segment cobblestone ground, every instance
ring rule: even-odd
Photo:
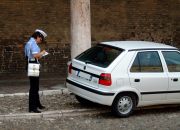
[[[93,114],[89,113],[84,115],[84,114],[78,116],[68,115],[70,116],[52,117],[41,118],[21,119],[12,119],[0,120],[0,130],[58,130],[180,130],[180,106],[174,106],[176,107],[171,107],[151,109],[140,109],[135,111],[133,115],[128,118],[118,118],[112,115],[113,114],[109,111],[102,114]],[[63,95],[55,94],[56,95],[41,96],[42,104],[48,108],[44,111],[64,110],[81,109],[88,108],[92,108],[99,109],[96,111],[100,111],[99,107],[103,108],[105,107],[100,105],[86,106],[86,107],[79,104],[77,100],[75,99],[74,95],[64,94]],[[0,98],[0,114],[23,113],[28,111],[28,96],[19,97],[18,95],[13,97],[6,97]]]
[[[164,109],[142,110],[144,111],[139,110],[134,113],[134,115],[133,115],[128,118],[119,118],[115,117],[110,113],[91,115],[92,114],[87,115],[77,116],[73,116],[54,118],[32,119],[7,120],[1,121],[0,122],[0,129],[3,130],[56,130],[179,130],[180,128],[180,111],[176,108],[162,108]]]
[[[46,106],[46,109],[43,111],[51,111],[60,110],[64,110],[69,109],[67,110],[76,109],[82,108],[81,104],[77,101],[74,95],[68,94],[56,94],[52,95],[40,96],[41,103],[45,106]],[[8,114],[23,113],[28,112],[28,96],[15,96],[11,97],[7,96],[9,97],[1,97],[0,100],[0,114]],[[97,105],[93,105],[95,106],[83,106],[83,108],[88,108],[97,107]],[[98,105],[101,107],[104,107],[100,105]]]

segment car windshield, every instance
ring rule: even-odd
[[[75,58],[76,59],[82,61],[86,63],[95,65],[101,67],[105,68],[109,66],[116,58],[119,54],[120,55],[123,50],[119,48],[114,47],[101,44],[99,44],[87,50]]]

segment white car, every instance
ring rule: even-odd
[[[180,103],[180,52],[177,48],[167,45],[158,43],[141,41],[114,41],[110,42],[103,42],[89,49],[73,59],[68,68],[69,73],[66,82],[69,91],[75,94],[77,99],[82,103],[89,101],[105,105],[112,106],[112,111],[117,115],[121,117],[126,117],[130,115],[136,107],[161,104],[169,104]]]

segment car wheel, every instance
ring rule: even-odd
[[[94,105],[95,103],[81,97],[77,95],[75,95],[76,99],[83,105],[90,106],[90,105]]]
[[[132,94],[121,94],[117,96],[114,101],[112,106],[112,110],[114,114],[120,117],[127,117],[132,113],[136,106],[136,99],[134,95]]]

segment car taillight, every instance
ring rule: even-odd
[[[102,73],[100,76],[99,80],[99,84],[107,86],[110,86],[112,84],[111,75],[110,73]]]
[[[70,75],[72,72],[72,63],[70,63],[68,67],[68,71]]]

